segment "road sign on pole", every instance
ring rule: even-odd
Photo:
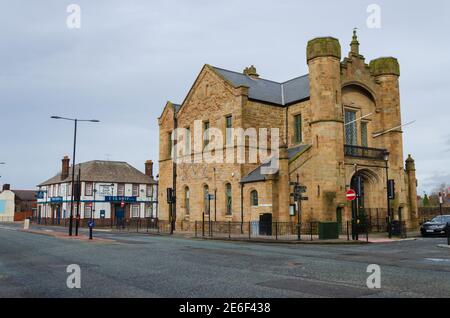
[[[356,199],[357,195],[355,190],[351,189],[346,192],[346,197],[347,201],[354,201]]]

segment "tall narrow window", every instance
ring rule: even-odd
[[[151,185],[146,185],[146,196],[149,197],[153,197],[153,186]]]
[[[132,211],[132,217],[135,218],[139,218],[140,216],[140,205],[138,204],[133,204],[131,209]]]
[[[153,204],[151,203],[146,203],[145,208],[145,216],[146,218],[150,218],[153,217]]]
[[[258,201],[258,192],[256,190],[252,190],[254,191],[251,191],[250,200],[251,198],[251,206],[258,206],[259,202]]]
[[[345,113],[345,124],[346,144],[356,146],[357,144],[357,129],[356,116],[356,112],[346,110]]]
[[[226,214],[228,215],[232,215],[232,189],[231,184],[227,183],[225,187],[226,193]]]
[[[190,155],[191,153],[191,133],[190,128],[186,128],[185,133],[185,137],[184,135],[185,141],[185,155]]]
[[[137,184],[133,184],[132,187],[132,196],[134,197],[138,197],[139,195],[139,185]]]
[[[87,219],[93,218],[92,211],[92,205],[90,205],[86,204],[84,208],[84,218]]]
[[[232,116],[230,115],[225,118],[226,122],[226,142],[228,145],[232,143],[232,124]]]
[[[366,122],[361,122],[361,145],[364,147],[368,147],[368,123]]]
[[[92,196],[93,194],[93,183],[89,182],[86,182],[85,185],[85,196]]]
[[[301,114],[299,114],[294,116],[294,142],[297,143],[301,143],[302,141],[302,118]]]
[[[168,135],[168,147],[167,152],[168,150],[169,157],[172,157],[172,133],[171,131]]]
[[[185,190],[185,211],[186,215],[189,215],[190,213],[190,192],[189,187],[186,187]]]
[[[209,143],[210,140],[209,133],[210,124],[209,121],[205,121],[207,122],[204,122],[204,147],[206,147]]]
[[[125,194],[125,185],[123,184],[118,184],[118,188],[117,193],[118,196],[124,196]]]
[[[204,212],[207,216],[209,213],[209,189],[208,185],[205,185],[203,189],[203,191],[204,197],[203,195],[204,203]]]

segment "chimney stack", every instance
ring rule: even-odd
[[[64,156],[64,158],[62,160],[62,166],[61,175],[61,179],[65,179],[69,176],[69,172],[70,160],[68,156]]]
[[[10,184],[3,184],[2,192],[3,191],[11,190],[10,189]]]
[[[153,161],[151,160],[149,160],[145,162],[145,174],[150,177],[153,178]]]

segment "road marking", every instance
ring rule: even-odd
[[[445,263],[450,263],[450,259],[440,259],[430,258],[426,258],[425,260],[434,262]]]

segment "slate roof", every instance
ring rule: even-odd
[[[32,190],[12,190],[12,191],[20,200],[25,201],[36,201],[36,191]]]
[[[125,162],[95,160],[75,165],[75,180],[78,176],[78,172],[81,164],[81,181],[94,182],[128,183],[147,184],[156,184],[155,180]],[[73,167],[70,167],[70,172],[68,177],[63,179],[60,173],[46,181],[38,185],[39,186],[68,182],[71,182],[72,176],[71,172]]]
[[[253,171],[251,172],[246,176],[242,178],[240,182],[243,183],[251,183],[256,182],[263,181],[267,180],[267,175],[263,174],[261,169],[263,168],[261,167],[268,167],[270,166],[270,162],[263,164]],[[306,149],[310,147],[310,145],[302,145],[288,149],[288,156],[289,160],[293,159],[294,158],[299,154],[306,150]]]
[[[295,78],[286,82],[282,83],[260,78],[253,78],[245,74],[227,70],[216,67],[212,68],[236,87],[243,86],[249,87],[249,98],[260,101],[267,102],[278,105],[283,106],[306,99],[310,97],[309,88],[309,79],[308,75]]]
[[[179,110],[180,110],[181,106],[180,104],[173,104],[173,106],[176,114]]]

